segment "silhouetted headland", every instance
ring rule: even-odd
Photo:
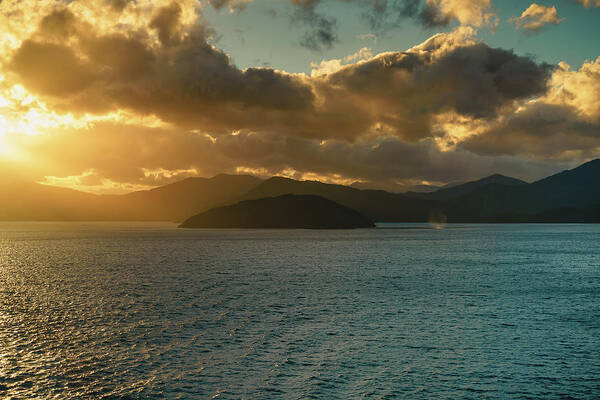
[[[297,195],[287,194],[282,196],[243,201],[233,205],[214,208],[210,210],[191,217],[181,224],[181,228],[257,228],[280,229],[346,229],[374,227],[374,223],[368,218],[356,211],[319,196],[311,195]]]

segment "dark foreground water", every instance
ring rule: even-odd
[[[309,399],[397,398],[414,399],[461,398],[481,399],[566,398],[595,399],[600,398],[600,225],[449,225],[439,231],[424,225],[403,225],[401,229],[330,231],[178,230],[169,225],[4,223],[0,225],[0,398],[15,399],[205,399]]]

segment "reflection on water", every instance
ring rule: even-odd
[[[0,224],[0,398],[114,398],[132,399],[185,398],[422,398],[597,398],[600,394],[600,307],[598,302],[600,291],[600,227],[592,225],[446,225],[444,230],[431,229],[428,225],[401,225],[394,229],[330,231],[175,230],[171,225],[127,224],[12,224]]]

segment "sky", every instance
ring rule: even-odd
[[[499,173],[532,181],[600,156],[600,15],[600,0],[561,0],[532,2],[520,0],[77,0],[0,0],[0,181],[31,181],[97,193],[122,193],[162,185],[191,176],[211,176],[221,173],[244,173],[263,177],[275,175],[345,184],[360,182],[366,186],[402,191],[421,184],[441,185]]]

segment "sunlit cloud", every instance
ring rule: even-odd
[[[492,0],[426,0],[426,4],[428,8],[432,22],[437,20],[441,22],[445,20],[456,19],[463,25],[467,25],[477,27],[482,27],[486,26],[494,28],[498,25],[498,20],[495,14],[492,10]]]
[[[479,154],[498,155],[519,155],[533,158],[548,159],[587,159],[600,157],[600,58],[594,61],[586,62],[577,70],[572,70],[568,64],[562,62],[552,75],[547,94],[522,104],[516,113],[509,114],[490,124],[488,129],[482,134],[471,138],[464,143],[464,147]]]
[[[65,188],[72,189],[95,194],[119,194],[150,189],[155,187],[151,185],[137,184],[111,181],[113,180],[100,177],[95,170],[91,169],[77,175],[59,177],[51,176],[46,176],[41,180],[37,182],[39,184]]]
[[[322,76],[333,73],[341,69],[343,65],[346,65],[350,63],[355,63],[358,61],[366,60],[373,57],[373,53],[371,49],[367,47],[360,48],[360,50],[341,59],[322,60],[322,61],[318,63],[314,62],[311,63],[311,77],[317,77]]]
[[[197,176],[199,173],[198,169],[194,168],[183,169],[169,170],[163,168],[155,169],[142,168],[143,173],[145,177],[153,179],[160,182],[165,180],[165,178],[168,179],[186,177],[193,176]]]
[[[450,151],[455,149],[456,145],[466,140],[471,137],[476,136],[485,132],[489,126],[489,122],[471,118],[460,115],[455,112],[445,112],[437,115],[434,119],[432,125],[432,131],[437,133],[435,140],[441,151]]]
[[[559,25],[565,18],[559,18],[557,10],[555,6],[549,7],[533,3],[518,17],[511,18],[510,20],[517,28],[529,33],[537,33],[544,27],[551,24]]]

